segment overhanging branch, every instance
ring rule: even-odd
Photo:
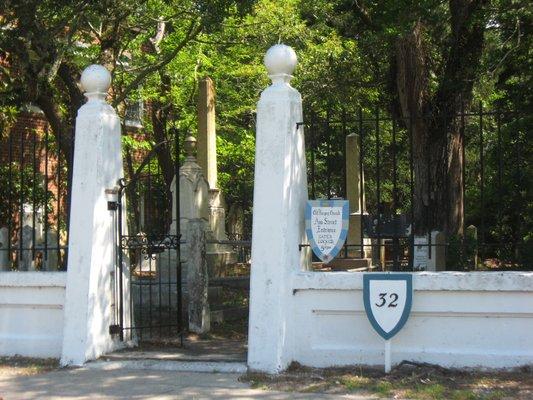
[[[202,31],[202,24],[196,26],[194,21],[192,22],[186,35],[182,41],[165,57],[159,62],[148,67],[137,75],[137,77],[113,100],[112,104],[113,108],[126,99],[126,98],[130,92],[138,87],[144,80],[147,77],[151,74],[159,70],[171,62],[184,47],[188,44],[191,39],[195,37]]]

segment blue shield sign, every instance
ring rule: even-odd
[[[372,326],[380,336],[387,340],[391,339],[395,335],[403,328],[410,314],[412,302],[412,274],[388,273],[368,273],[363,276],[363,291],[364,305],[367,316]]]
[[[347,236],[349,219],[349,204],[348,200],[312,200],[307,202],[305,216],[307,236],[314,254],[323,262],[327,263],[333,259],[339,252],[343,246]]]

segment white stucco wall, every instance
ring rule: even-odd
[[[435,363],[450,367],[506,368],[533,363],[533,273],[504,272],[473,272],[467,273],[444,272],[440,273],[413,273],[413,302],[412,311],[406,325],[392,340],[392,361],[393,365],[405,360]],[[363,303],[363,274],[346,272],[328,273],[299,272],[294,274],[292,282],[293,295],[291,308],[294,314],[286,319],[291,325],[290,333],[293,350],[293,360],[308,366],[325,367],[340,365],[384,365],[384,342],[372,328],[366,316]]]
[[[65,296],[66,272],[0,272],[0,356],[7,356],[19,355],[33,357],[50,357],[59,358],[61,354],[63,334],[63,320]]]

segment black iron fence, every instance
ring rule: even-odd
[[[232,251],[236,253],[237,261],[238,263],[249,264],[251,259],[251,234],[245,233],[231,233],[231,232],[227,234],[228,240],[220,242],[222,244],[226,244],[232,247]]]
[[[65,156],[59,149],[58,143],[60,139],[53,135],[46,125],[31,129],[23,127],[17,130],[17,126],[7,132],[3,132],[0,141],[0,200],[0,271],[9,271],[13,270],[24,271],[36,270],[43,271],[54,271],[66,269],[68,252],[68,221],[70,176]]]
[[[437,185],[436,162],[429,154],[435,154],[433,146],[439,145],[430,134],[423,148],[415,130],[423,126],[431,126],[431,115],[416,119],[396,117],[378,110],[361,109],[353,114],[333,110],[306,116],[306,134],[309,199],[348,199],[351,203],[350,229],[361,233],[352,232],[338,259],[363,258],[371,260],[367,263],[338,261],[339,268],[360,267],[393,270],[439,269],[458,270],[491,269],[531,269],[533,265],[533,225],[531,189],[533,185],[532,150],[528,141],[533,116],[495,110],[487,110],[481,104],[469,110],[464,109],[449,120],[450,135],[455,135],[455,148],[448,142],[445,179]],[[446,234],[427,234],[439,216],[444,222]],[[420,262],[420,257],[432,260],[432,267]],[[438,204],[439,195],[443,209],[436,210],[432,204]]]

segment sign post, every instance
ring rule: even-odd
[[[307,202],[305,214],[306,232],[312,249],[314,253],[319,259],[325,263],[330,262],[339,252],[342,248],[346,239],[348,231],[349,215],[349,204],[348,200],[312,200]]]
[[[412,302],[412,274],[384,273],[368,273],[363,276],[363,295],[365,310],[368,318],[372,326],[376,331],[385,341],[385,372],[388,373],[391,369],[391,338],[401,330],[407,321],[411,310]]]

